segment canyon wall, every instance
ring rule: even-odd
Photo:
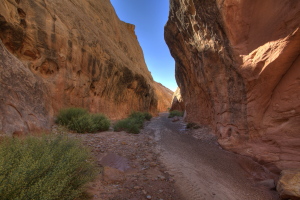
[[[185,0],[177,1],[171,0],[169,18],[165,28],[165,39],[176,62],[176,77],[186,108],[186,120],[212,127],[219,139],[219,143],[225,148],[242,154],[251,156],[274,172],[278,172],[284,169],[300,168],[300,39],[300,1],[294,0]]]
[[[153,79],[145,64],[143,54],[134,31],[135,26],[119,20],[109,0],[94,1],[90,0],[83,1],[79,0],[0,0],[0,28],[1,50],[0,54],[2,59],[0,64],[1,70],[0,78],[1,86],[0,90],[1,94],[1,122],[0,131],[10,134],[16,131],[31,131],[36,128],[49,128],[51,119],[61,108],[70,107],[83,107],[88,109],[92,112],[103,112],[113,119],[125,117],[133,110],[146,111],[156,114],[159,100],[155,92]],[[19,121],[23,125],[18,125]]]
[[[171,107],[172,97],[174,92],[164,86],[160,83],[155,82],[154,85],[155,93],[157,96],[158,100],[158,104],[157,106],[158,112],[164,112],[169,111],[167,110]]]
[[[45,91],[46,89],[40,79],[39,79],[14,56],[6,49],[0,39],[0,104],[0,132],[9,131],[12,133],[22,132],[27,130],[36,131],[43,129],[50,129],[50,123],[49,125],[50,118],[47,111],[50,109],[47,101],[48,97]]]
[[[174,93],[172,97],[172,101],[170,111],[177,110],[181,111],[185,111],[185,105],[181,95],[180,88],[178,87]]]

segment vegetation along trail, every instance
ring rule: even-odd
[[[253,179],[249,178],[249,174],[240,166],[239,161],[241,156],[235,154],[221,149],[212,135],[198,139],[192,136],[185,130],[185,126],[182,120],[176,121],[169,118],[167,113],[162,113],[159,117],[152,119],[150,123],[146,126],[144,132],[153,136],[157,143],[156,151],[160,153],[160,158],[163,163],[168,169],[170,174],[174,175],[176,181],[176,185],[179,189],[184,199],[191,200],[208,200],[212,199],[227,200],[254,200],[279,199],[274,192],[258,184]]]

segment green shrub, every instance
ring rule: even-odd
[[[129,117],[123,120],[121,120],[115,123],[114,128],[115,131],[125,131],[129,133],[139,134],[141,128],[143,128],[144,121],[146,120],[150,120],[152,117],[153,116],[149,113],[145,112],[132,112],[129,116]]]
[[[92,114],[88,113],[85,109],[79,108],[70,108],[60,111],[58,116],[57,117],[56,123],[66,126],[69,130],[75,131],[79,133],[87,133],[85,132],[93,133],[99,131],[104,131],[108,130],[110,125],[110,121],[107,118],[107,117],[102,114]]]
[[[145,119],[149,121],[151,120],[152,116],[150,113],[146,112],[144,112]]]
[[[76,118],[84,115],[88,113],[89,112],[85,109],[81,108],[66,108],[68,109],[64,109],[60,110],[60,111],[55,122],[58,124],[63,125],[65,126],[69,124],[70,121],[72,121],[72,118]]]
[[[132,112],[129,116],[128,118],[135,120],[135,122],[137,122],[139,124],[143,124],[144,120],[145,120],[145,116],[144,113],[140,112]]]
[[[151,120],[152,116],[150,113],[146,112],[133,112],[129,115],[129,119],[130,118],[140,119],[141,121],[148,120],[148,121]]]
[[[78,133],[95,132],[93,122],[91,116],[88,114],[84,114],[84,115],[72,118],[70,122],[68,123],[67,127],[69,130],[76,131]]]
[[[140,131],[140,124],[136,119],[132,118],[127,118],[123,120],[120,120],[114,124],[114,131],[125,131],[129,133],[138,134]]]
[[[91,116],[94,126],[95,131],[106,131],[108,130],[110,126],[110,122],[108,118],[104,115],[102,114],[92,114]]]
[[[24,139],[10,138],[1,142],[0,147],[0,193],[1,199],[9,200],[13,200],[17,199],[22,200],[36,199],[51,200],[73,200],[80,197],[84,192],[84,185],[88,182],[93,180],[96,175],[96,167],[90,157],[90,152],[77,141],[60,135],[60,136],[29,137]]]
[[[169,119],[170,118],[177,116],[182,117],[184,114],[184,112],[176,110],[172,110],[174,111],[170,111],[169,115]]]

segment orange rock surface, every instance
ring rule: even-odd
[[[158,102],[165,101],[158,98],[155,92],[156,84],[146,66],[143,54],[134,31],[135,26],[119,20],[109,0],[96,1],[92,0],[83,1],[79,0],[66,1],[56,0],[0,0],[0,38],[5,47],[1,47],[1,56],[8,55],[10,60],[1,63],[1,85],[0,92],[2,96],[1,115],[2,120],[0,130],[9,134],[15,131],[30,131],[34,129],[29,123],[33,123],[40,127],[48,128],[52,117],[62,108],[69,107],[83,107],[88,109],[92,112],[101,112],[113,119],[123,118],[133,110],[142,111],[148,111],[155,114],[158,108]],[[10,78],[3,77],[3,72],[11,74]],[[17,125],[21,119],[26,125]],[[23,75],[18,74],[21,70]],[[13,119],[19,121],[14,123]],[[9,50],[9,54],[5,49]]]
[[[219,137],[219,143],[226,148],[242,154],[249,155],[265,165],[274,172],[278,172],[283,169],[300,168],[300,55],[300,1],[294,0],[266,0],[262,1],[242,0],[211,0],[207,1],[191,0],[176,1],[171,0],[169,19],[165,28],[165,39],[176,62],[176,77],[186,108],[186,120],[210,126],[215,130],[215,134]]]
[[[170,110],[172,111],[175,110],[184,111],[185,109],[185,107],[181,94],[179,86],[174,93],[172,98],[172,102]]]
[[[160,83],[155,82],[154,85],[155,92],[159,100],[158,103],[157,107],[159,112],[165,112],[169,110],[167,109],[171,107],[171,103],[172,99],[173,91],[172,91],[164,86]]]

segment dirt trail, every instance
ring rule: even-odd
[[[265,178],[265,173],[262,167],[254,164],[252,160],[223,150],[218,146],[214,135],[207,134],[209,130],[202,128],[192,131],[185,130],[185,125],[182,119],[173,123],[168,117],[168,113],[162,113],[159,117],[153,118],[150,122],[146,122],[145,127],[140,134],[131,134],[124,132],[116,132],[110,131],[93,134],[81,134],[69,133],[70,137],[75,137],[83,141],[84,144],[90,147],[99,165],[100,169],[99,175],[93,183],[88,184],[88,191],[93,200],[209,200],[277,200],[278,197],[276,192],[257,184],[245,170],[250,169],[250,174],[254,172],[256,177],[262,177],[261,180]],[[57,134],[66,132],[57,127],[53,129]],[[239,166],[242,162],[243,169]]]
[[[248,174],[243,170],[239,164],[239,160],[238,155],[222,150],[211,137],[204,140],[199,140],[187,134],[184,130],[184,125],[182,121],[174,122],[167,117],[168,113],[162,113],[159,117],[152,119],[143,132],[146,134],[152,134],[157,143],[156,149],[160,156],[161,162],[169,169],[169,173],[173,175],[176,181],[176,185],[179,189],[184,199],[189,200],[209,200],[213,199],[220,200],[257,200],[278,199],[276,192],[268,190],[267,188],[258,187],[253,180],[249,179]]]

